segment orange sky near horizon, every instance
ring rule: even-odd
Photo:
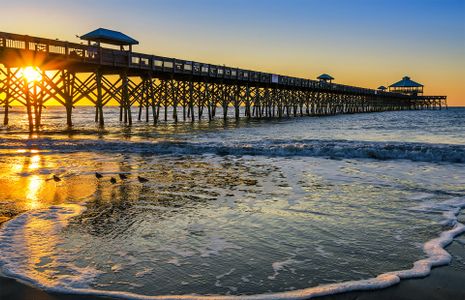
[[[109,28],[122,31],[140,41],[133,51],[223,65],[299,77],[314,79],[321,73],[330,73],[337,83],[373,88],[383,85],[387,86],[407,75],[424,85],[426,95],[447,95],[449,106],[465,106],[465,1],[440,1],[445,5],[439,5],[437,1],[415,1],[424,4],[417,7],[407,4],[405,11],[393,15],[389,9],[395,1],[373,1],[378,3],[356,0],[349,6],[346,2],[336,1],[337,5],[323,4],[318,1],[256,1],[252,4],[239,0],[221,3],[207,0],[191,1],[135,1],[130,5],[124,1],[100,1],[96,3],[86,0],[78,2],[47,0],[39,5],[34,1],[28,0],[6,4],[1,31],[79,42],[75,35],[85,33],[99,27]],[[398,31],[402,28],[409,28],[408,32]],[[346,12],[352,6],[354,11]],[[437,18],[428,20],[432,15]],[[346,13],[353,13],[352,18]]]

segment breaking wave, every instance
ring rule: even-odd
[[[48,138],[40,138],[31,140],[15,139],[0,139],[0,149],[10,150],[21,149],[35,149],[45,153],[97,152],[120,153],[124,152],[137,153],[145,155],[200,155],[204,154],[223,155],[243,155],[289,157],[295,156],[322,157],[341,159],[361,158],[366,159],[391,160],[401,159],[424,162],[432,162],[465,163],[465,145],[417,143],[360,141],[338,140],[319,140],[315,139],[299,140],[279,140],[253,141],[244,143],[238,142],[212,142],[160,141],[147,142],[141,141],[93,140],[89,139],[73,140],[60,140]]]

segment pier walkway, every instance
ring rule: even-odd
[[[97,43],[83,44],[0,32],[0,104],[3,108],[5,126],[9,121],[9,110],[12,104],[18,103],[26,107],[31,132],[40,125],[42,112],[47,102],[53,99],[66,108],[66,125],[72,126],[72,111],[78,103],[86,99],[96,106],[95,121],[104,126],[103,108],[111,101],[120,105],[120,121],[131,124],[133,120],[132,108],[136,106],[138,110],[138,118],[156,124],[161,120],[167,120],[169,112],[174,121],[203,119],[210,120],[216,117],[217,108],[221,107],[222,118],[228,117],[228,109],[232,109],[234,117],[263,118],[312,115],[326,115],[394,110],[427,109],[440,109],[447,106],[446,96],[433,96],[411,95],[333,83],[323,80],[313,80],[185,60],[133,52],[131,47],[127,50],[122,43],[120,49],[106,48]],[[24,74],[28,67],[39,74],[34,80]]]

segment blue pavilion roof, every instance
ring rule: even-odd
[[[136,40],[120,32],[106,29],[102,28],[99,28],[95,30],[84,35],[80,37],[83,40],[93,41],[100,42],[108,44],[117,45],[135,45],[140,43]]]
[[[411,77],[405,76],[403,79],[389,86],[392,87],[423,87],[423,85],[414,81],[409,78]]]
[[[335,79],[331,76],[327,74],[321,74],[321,75],[317,77],[317,79],[324,80],[333,80]]]

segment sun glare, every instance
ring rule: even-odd
[[[26,80],[29,82],[34,82],[41,81],[42,79],[42,75],[39,68],[30,66],[25,68],[24,68],[21,70],[21,74],[25,80]]]

